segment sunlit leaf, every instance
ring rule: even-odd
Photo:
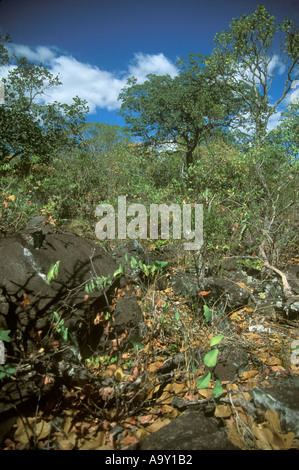
[[[215,366],[217,362],[217,358],[219,350],[217,349],[213,349],[206,354],[204,358],[204,362],[207,367],[215,367]]]
[[[203,389],[207,387],[208,387],[210,381],[211,375],[211,373],[209,372],[203,377],[199,378],[197,382],[197,386],[199,389]]]

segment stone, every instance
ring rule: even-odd
[[[299,438],[299,404],[298,400],[299,392],[299,377],[295,377],[293,378],[285,378],[282,380],[277,379],[268,387],[256,387],[249,391],[256,406],[260,406],[264,409],[270,409],[277,412],[279,416],[282,429],[285,433],[292,432]]]
[[[208,417],[202,412],[195,411],[186,412],[172,421],[167,425],[146,437],[145,439],[132,446],[131,449],[138,450],[228,450],[240,450],[229,439],[224,427],[221,426],[221,421],[213,417]]]

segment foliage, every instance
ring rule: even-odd
[[[57,76],[53,76],[43,64],[36,65],[23,57],[16,59],[10,57],[11,65],[5,78],[1,78],[5,86],[5,106],[1,109],[0,124],[1,139],[0,148],[0,163],[4,164],[13,160],[23,173],[29,174],[32,163],[48,163],[51,157],[61,150],[66,148],[70,149],[80,143],[81,125],[84,120],[87,110],[86,103],[77,97],[73,98],[73,104],[69,105],[62,103],[55,102],[47,104],[43,102],[48,89],[61,85]],[[2,44],[3,50],[6,47]]]
[[[215,35],[215,48],[212,55],[206,59],[207,66],[218,73],[226,85],[243,100],[246,107],[246,112],[239,116],[235,122],[238,127],[238,138],[244,139],[247,146],[253,137],[256,146],[260,145],[265,140],[270,117],[276,112],[278,106],[290,91],[293,83],[298,77],[298,71],[296,67],[298,62],[299,33],[292,21],[287,19],[281,24],[275,25],[275,17],[270,14],[262,4],[251,15],[243,15],[239,18],[233,19],[230,25],[230,29]],[[270,103],[269,93],[275,77],[274,72],[280,73],[282,69],[281,64],[284,64],[284,74],[285,80],[281,90],[281,95],[274,104]],[[284,55],[280,57],[274,53],[275,49],[284,51]],[[281,45],[277,44],[277,36],[281,36]]]
[[[60,265],[60,261],[55,262],[57,263],[51,265],[50,269],[47,274],[46,279],[47,277],[47,281],[50,285],[50,282],[58,276],[59,267]]]
[[[219,351],[218,348],[214,348],[204,355],[204,363],[207,367],[211,368],[215,367],[217,363],[217,359]],[[204,376],[199,378],[197,382],[198,389],[203,389],[208,388],[211,378],[211,373],[209,370]],[[213,388],[213,397],[216,398],[220,397],[222,395],[223,391],[220,381],[217,379]],[[210,341],[210,347],[212,348],[216,345],[220,343],[224,337],[224,335],[220,334],[219,335],[212,337]],[[210,309],[204,304],[204,314],[207,324],[211,321],[212,317],[212,313]]]
[[[64,319],[62,319],[60,314],[59,313],[55,311],[53,314],[55,323],[55,327],[56,331],[60,334],[65,341],[69,340],[68,339],[68,328],[64,326]]]
[[[146,145],[175,145],[183,146],[186,153],[186,163],[187,169],[193,162],[193,153],[197,145],[205,139],[216,128],[228,125],[235,110],[237,101],[224,83],[220,82],[215,75],[208,74],[207,70],[203,66],[203,60],[201,56],[190,55],[188,61],[182,60],[178,63],[179,71],[178,75],[173,78],[168,75],[160,76],[149,74],[146,81],[142,84],[138,84],[135,77],[130,78],[127,85],[119,96],[121,103],[120,113],[125,119],[133,135],[141,137]]]

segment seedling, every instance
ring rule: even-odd
[[[217,348],[211,350],[204,356],[204,364],[208,367],[215,367],[217,363],[217,359],[219,351]],[[197,382],[198,389],[204,389],[208,387],[210,382],[211,376],[210,370],[205,376],[200,378]],[[223,392],[221,384],[218,379],[215,383],[213,390],[213,397],[216,398],[220,396]],[[224,337],[225,336],[220,334],[210,339],[210,348],[212,348],[221,342]],[[211,311],[205,304],[204,309],[204,315],[207,322],[211,321],[212,315]]]

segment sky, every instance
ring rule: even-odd
[[[141,84],[148,73],[176,75],[177,71],[176,64],[177,60],[192,53],[211,54],[213,47],[212,42],[216,33],[228,29],[232,19],[253,12],[261,2],[280,22],[286,17],[298,20],[299,7],[297,0],[221,0],[46,0],[0,0],[0,34],[10,34],[13,51],[33,61],[43,62],[55,76],[58,74],[63,84],[48,92],[47,100],[71,103],[73,97],[77,95],[87,100],[90,109],[87,119],[90,122],[124,125],[124,121],[117,113],[120,103],[117,99],[128,78],[134,75]],[[288,101],[298,95],[299,86],[293,89]],[[273,120],[272,126],[278,121],[279,113]],[[280,93],[278,89],[273,91],[273,101],[276,93]]]

